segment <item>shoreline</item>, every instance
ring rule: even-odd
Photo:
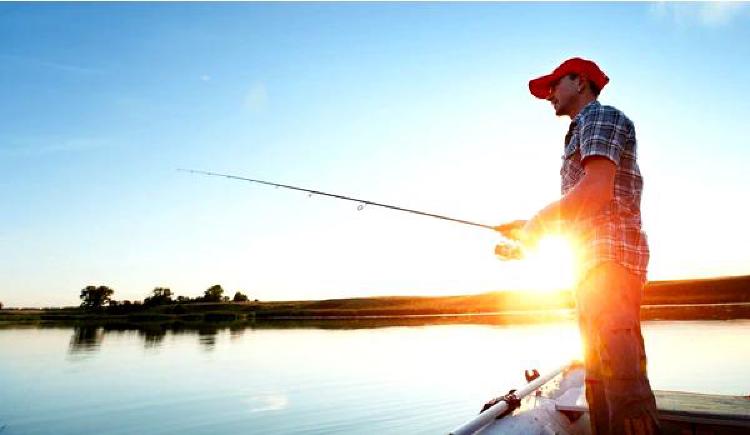
[[[35,309],[0,309],[0,325],[24,323],[28,324],[113,325],[170,324],[184,325],[285,322],[406,322],[417,323],[421,322],[486,323],[498,324],[519,323],[533,323],[574,318],[575,300],[572,291],[543,292],[497,291],[488,293],[454,296],[394,296],[295,301],[199,302],[169,302],[163,305],[147,306],[140,304],[106,307],[88,311],[78,307]],[[644,289],[641,313],[642,320],[713,320],[750,319],[750,275],[691,280],[648,282]]]
[[[101,315],[82,313],[59,314],[48,311],[9,313],[7,309],[0,311],[0,327],[27,326],[68,326],[75,327],[84,326],[120,329],[157,328],[194,328],[228,326],[282,326],[292,324],[343,324],[367,324],[389,326],[412,326],[442,324],[476,324],[495,325],[543,323],[575,320],[575,309],[569,308],[534,310],[511,310],[487,312],[455,313],[365,314],[305,314],[276,312],[272,314],[260,314],[254,311],[247,312],[233,311],[210,311],[202,313],[180,314],[164,314],[145,312],[123,315]],[[735,320],[750,319],[750,303],[734,303],[715,304],[655,305],[641,306],[641,321]]]

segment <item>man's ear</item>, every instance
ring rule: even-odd
[[[577,92],[580,94],[584,92],[588,82],[588,78],[584,75],[580,75],[576,78],[578,79],[577,88]]]

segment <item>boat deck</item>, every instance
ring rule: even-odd
[[[700,394],[694,393],[670,391],[654,391],[661,420],[664,426],[665,430],[674,428],[680,431],[669,433],[692,434],[750,434],[750,397]]]
[[[654,391],[660,418],[665,435],[677,434],[684,435],[719,435],[750,434],[750,397],[743,396],[714,395],[672,391],[658,391]],[[586,404],[581,405],[581,399],[577,397],[577,401],[559,402],[556,406],[557,410],[587,412]]]

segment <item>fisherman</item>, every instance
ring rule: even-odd
[[[593,61],[573,57],[565,61],[550,74],[531,80],[528,85],[532,96],[551,102],[557,116],[568,116],[571,121],[565,140],[561,172],[562,198],[545,207],[530,219],[499,225],[496,229],[525,248],[533,248],[544,234],[559,229],[573,236],[579,248],[580,268],[575,296],[580,330],[584,344],[585,381],[592,431],[595,435],[616,434],[639,435],[660,433],[655,401],[646,372],[646,355],[640,326],[639,311],[649,256],[646,236],[641,228],[640,202],[643,183],[636,158],[637,145],[634,124],[619,109],[598,103],[598,94],[610,80]]]

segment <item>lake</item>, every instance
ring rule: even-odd
[[[571,320],[533,325],[442,325],[365,328],[343,325],[327,328],[265,326],[166,331],[154,330],[107,330],[96,328],[6,326],[0,329],[0,434],[338,434],[356,433],[399,434],[444,434],[477,413],[484,401],[524,384],[523,369],[537,368],[543,373],[581,355],[576,325]],[[654,388],[722,394],[750,395],[750,320],[728,321],[644,322],[651,382]]]

